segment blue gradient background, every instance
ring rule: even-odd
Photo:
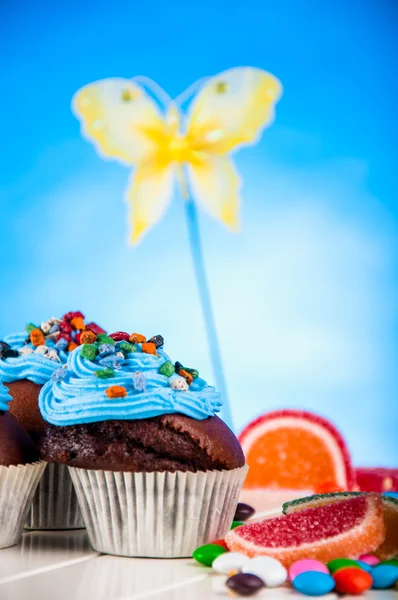
[[[126,246],[126,210],[122,199],[129,171],[115,163],[101,161],[90,144],[80,138],[79,126],[70,110],[70,98],[79,87],[98,78],[147,74],[175,97],[198,78],[238,65],[254,65],[269,70],[281,79],[285,93],[277,108],[277,119],[256,147],[242,150],[236,159],[244,180],[243,231],[236,237],[201,213],[201,224],[208,270],[236,429],[264,410],[288,406],[312,409],[332,419],[345,434],[356,464],[396,465],[398,406],[397,353],[398,278],[397,267],[398,188],[396,175],[397,153],[397,6],[392,0],[277,2],[164,2],[136,3],[118,0],[105,6],[93,1],[60,3],[18,1],[0,4],[0,29],[2,138],[0,180],[1,289],[0,310],[0,337],[25,325],[71,309],[82,309],[89,318],[109,327],[165,335],[168,352],[175,358],[198,368],[211,382],[212,372],[192,269],[181,201],[177,196],[166,217],[136,249]]]

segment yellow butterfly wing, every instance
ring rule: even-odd
[[[132,209],[129,217],[130,231],[129,240],[135,244],[141,237],[143,233],[161,219],[171,199],[175,174],[175,170],[171,163],[169,151],[170,138],[178,126],[178,114],[174,113],[174,120],[171,126],[167,119],[161,113],[156,104],[143,88],[135,82],[125,79],[106,79],[85,86],[76,93],[72,102],[73,111],[81,122],[83,135],[92,142],[101,155],[135,166],[135,170],[126,193],[127,200]]]
[[[131,80],[118,78],[111,78],[92,83],[80,89],[75,95],[72,101],[72,108],[75,114],[81,122],[83,135],[94,144],[98,152],[106,157],[112,158],[131,165],[143,160],[157,152],[160,138],[165,131],[166,124],[156,104],[141,86]]]
[[[274,118],[275,104],[281,95],[282,89],[280,82],[271,74],[259,69],[248,67],[231,69],[209,79],[191,103],[187,131],[187,141],[192,152],[192,158],[188,166],[190,185],[192,193],[210,215],[225,223],[232,231],[239,227],[240,180],[229,154],[241,146],[255,143],[266,126],[271,124]]]

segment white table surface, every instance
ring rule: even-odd
[[[0,551],[0,600],[137,600],[151,598],[166,600],[218,600],[229,596],[216,594],[212,589],[212,580],[215,575],[211,569],[199,565],[191,559],[132,559],[101,555],[91,550],[84,529],[64,532],[25,532],[19,546]],[[266,589],[254,597],[272,600],[300,600],[305,598],[287,586],[274,589]],[[368,592],[363,596],[344,596],[350,598],[373,600],[398,600],[398,592],[393,590]],[[256,501],[256,507],[263,511],[271,511],[276,506],[280,506],[280,498]],[[336,600],[340,597],[334,593],[322,597],[326,600]],[[250,498],[243,496],[242,501]]]

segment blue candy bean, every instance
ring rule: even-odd
[[[295,577],[292,583],[292,585],[296,590],[305,595],[312,596],[319,596],[326,595],[334,589],[335,583],[332,576],[321,572],[311,571],[307,571]]]
[[[393,565],[385,564],[379,564],[373,568],[371,573],[373,580],[372,589],[385,589],[393,586],[398,579],[398,567]]]

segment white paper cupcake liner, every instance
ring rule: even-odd
[[[166,558],[189,557],[198,546],[224,537],[230,528],[248,467],[244,466],[233,470],[198,472],[154,473],[131,473],[69,468],[80,504],[92,548],[102,553],[131,557],[153,557]]]
[[[25,526],[26,529],[45,530],[73,529],[84,528],[84,523],[78,501],[68,469],[65,465],[52,463],[48,463],[45,471],[34,496],[31,508]]]
[[[36,462],[23,465],[5,467],[0,465],[0,549],[9,547],[17,544],[21,537],[23,529],[33,496],[45,468],[45,462]]]

